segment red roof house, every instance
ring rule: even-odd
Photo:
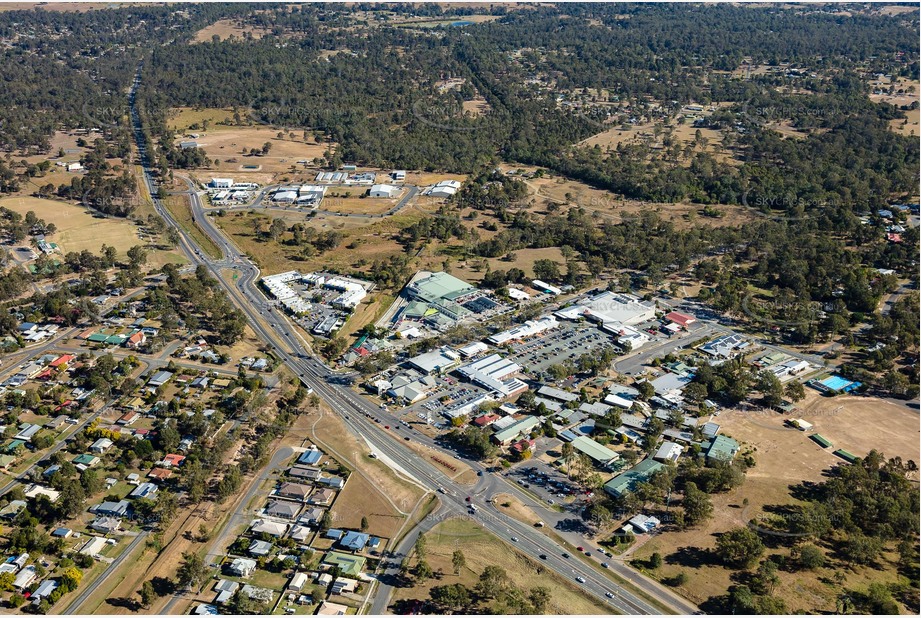
[[[54,360],[50,363],[50,367],[56,368],[62,365],[69,363],[77,357],[72,354],[63,354]]]

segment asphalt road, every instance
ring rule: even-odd
[[[99,586],[103,584],[110,575],[114,573],[126,558],[134,551],[137,546],[145,540],[148,533],[145,531],[141,531],[128,546],[107,568],[101,575],[88,586],[83,591],[70,605],[67,610],[63,611],[61,615],[75,615],[77,611],[95,591]]]
[[[205,216],[199,197],[191,186],[189,191],[194,219],[219,247],[223,254],[218,260],[210,260],[156,198],[156,187],[151,174],[152,169],[132,94],[130,98],[132,121],[147,183],[157,211],[179,233],[182,249],[192,262],[205,265],[249,319],[258,336],[272,345],[277,356],[338,413],[352,432],[368,439],[385,455],[431,490],[444,487],[448,493],[441,496],[444,517],[467,514],[467,505],[464,499],[470,487],[455,483],[431,463],[421,458],[377,424],[365,418],[365,413],[381,413],[378,408],[343,384],[329,382],[335,373],[318,359],[307,355],[286,317],[271,308],[255,285],[260,272]],[[608,576],[578,559],[561,557],[569,551],[534,528],[498,513],[487,513],[481,508],[476,520],[488,530],[507,541],[513,536],[519,539],[516,545],[519,550],[535,558],[543,554],[546,567],[571,580],[582,579],[578,584],[584,591],[611,605],[617,611],[629,614],[659,614],[660,610],[632,592],[615,584]],[[674,598],[663,594],[656,583],[640,582],[642,590],[670,607],[675,606]],[[231,265],[241,273],[233,286],[221,278],[221,269]],[[693,606],[684,602],[685,607],[675,607],[681,614]]]

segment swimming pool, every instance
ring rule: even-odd
[[[839,391],[852,384],[852,381],[846,379],[840,376],[833,375],[821,381],[821,384],[831,390]]]

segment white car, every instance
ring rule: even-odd
[[[606,592],[605,595],[608,598],[614,598],[614,597],[613,593],[609,592]]]
[[[576,581],[580,583],[586,583],[586,581],[584,577],[578,576],[577,578],[576,576]]]

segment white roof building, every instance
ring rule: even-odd
[[[369,197],[374,198],[392,198],[397,196],[400,192],[400,188],[392,185],[380,184],[372,185],[369,191]]]
[[[547,315],[535,320],[528,320],[523,324],[508,330],[489,336],[487,340],[495,345],[501,345],[507,342],[527,338],[541,333],[554,328],[559,325],[555,317],[551,315]]]
[[[468,358],[484,352],[488,350],[488,346],[484,343],[480,342],[473,342],[458,349],[458,353],[465,358]]]
[[[669,461],[676,462],[683,451],[683,447],[676,443],[669,441],[665,441],[658,449],[652,459],[663,462]]]
[[[461,182],[454,180],[445,180],[437,183],[425,191],[424,194],[433,197],[439,197],[446,198],[455,195],[461,186]]]

